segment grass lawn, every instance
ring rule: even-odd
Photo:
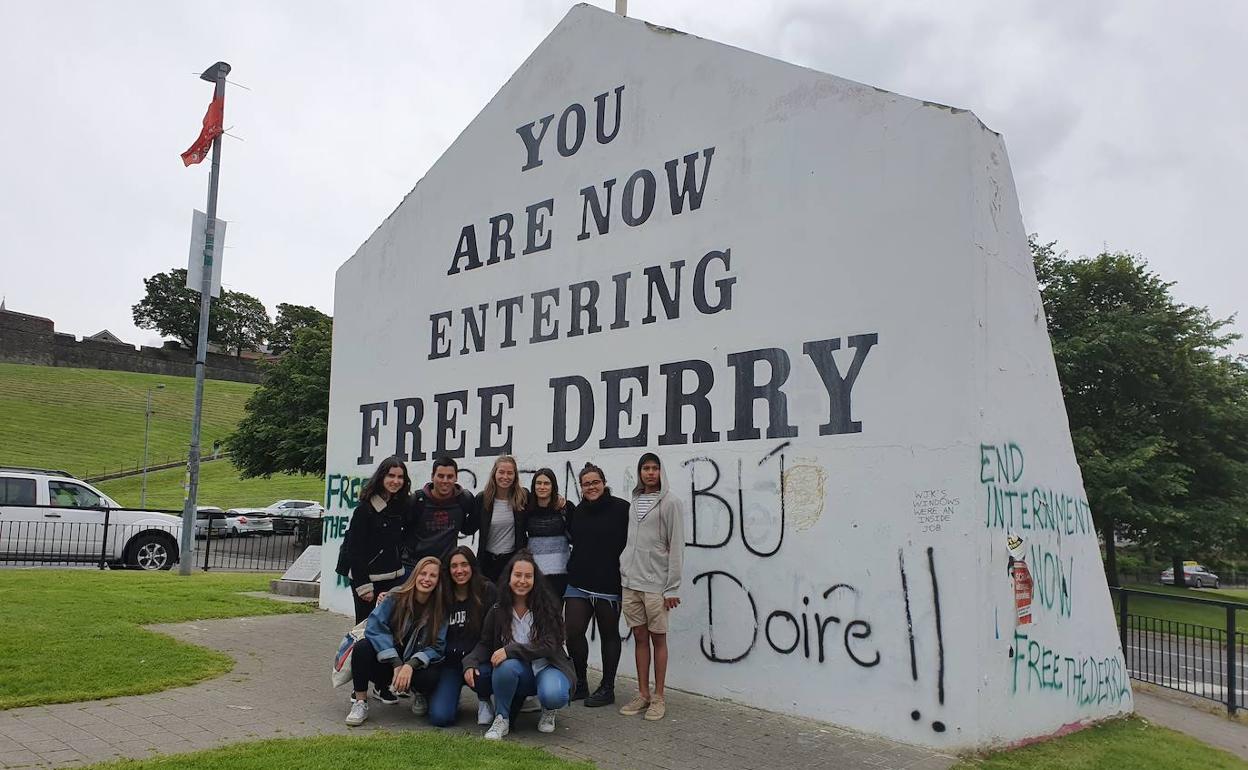
[[[1223,607],[1134,595],[1128,598],[1128,612],[1134,616],[1144,616],[1174,621],[1178,623],[1199,625],[1216,628],[1226,628],[1226,611]],[[1149,585],[1128,585],[1123,587],[1154,593],[1217,600],[1248,602],[1248,591],[1241,589],[1193,589],[1153,584]],[[1187,636],[1198,636],[1202,633],[1201,629],[1194,629],[1176,626],[1170,632]],[[1243,629],[1248,621],[1248,609],[1237,611],[1237,627]],[[1116,620],[1119,600],[1115,595],[1113,599]]]
[[[61,469],[81,477],[142,465],[146,392],[152,387],[153,414],[151,420],[149,461],[156,465],[168,459],[184,459],[188,448],[194,397],[194,379],[128,372],[37,366],[0,363],[0,463]],[[205,390],[201,445],[210,451],[214,441],[230,434],[243,415],[245,402],[257,386],[245,383],[207,380]],[[156,383],[166,387],[156,391]]]
[[[189,645],[139,627],[143,624],[312,611],[310,607],[242,596],[241,591],[266,590],[272,574],[199,574],[182,578],[175,574],[115,571],[34,569],[0,571],[0,658],[0,709],[146,693],[194,683],[229,671],[234,661],[225,654]]]
[[[1179,768],[1199,768],[1203,770],[1240,770],[1248,768],[1248,764],[1234,756],[1171,730],[1150,724],[1138,718],[1127,718],[1103,724],[1060,738],[1009,751],[998,752],[983,757],[967,759],[955,766],[954,770],[1047,770],[1052,767],[1067,770],[1100,770],[1104,768],[1128,768],[1132,770],[1175,770]]]
[[[296,767],[306,770],[390,770],[395,767],[410,770],[441,770],[445,768],[472,768],[476,770],[593,770],[589,762],[574,762],[558,758],[540,749],[506,742],[488,742],[471,737],[429,732],[395,734],[381,732],[362,736],[327,736],[304,739],[283,739],[243,743],[212,750],[144,760],[131,760],[89,766],[94,770],[110,769],[125,770],[269,770],[273,768]]]
[[[227,460],[218,460],[201,465],[199,490],[197,498],[199,505],[215,505],[223,508],[246,507],[265,507],[280,499],[304,499],[323,502],[325,495],[325,481],[319,477],[303,475],[275,475],[269,479],[258,478],[243,480],[239,478],[237,469]],[[146,505],[150,508],[181,510],[185,492],[182,486],[186,472],[184,466],[148,473]],[[142,477],[137,475],[98,483],[99,489],[126,506],[139,506]]]

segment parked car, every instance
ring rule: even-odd
[[[148,511],[118,510],[121,505],[91,485],[63,471],[31,468],[0,467],[0,559],[11,561],[95,562],[102,557],[109,562],[149,570],[166,570],[179,560],[178,541],[182,522],[181,517]]]
[[[226,512],[221,508],[213,506],[198,506],[194,528],[194,536],[198,539],[202,539],[209,535],[216,537],[226,536],[229,532],[229,525]]]
[[[272,518],[274,534],[301,534],[301,540],[305,541],[310,539],[308,535],[313,526],[308,524],[304,519],[320,519],[324,514],[324,507],[315,501],[286,499],[277,501],[266,508],[266,513]]]
[[[227,524],[229,535],[236,536],[257,534],[260,535],[271,535],[274,531],[273,521],[267,516],[267,509],[249,508],[232,509],[227,512]]]
[[[1207,587],[1220,588],[1220,581],[1218,575],[1214,574],[1205,567],[1194,561],[1185,561],[1183,567],[1186,586],[1200,588]],[[1160,574],[1160,583],[1164,585],[1174,585],[1174,568],[1168,568]]]

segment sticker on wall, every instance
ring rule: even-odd
[[[1031,607],[1032,603],[1034,583],[1028,567],[1024,559],[1023,539],[1012,532],[1007,538],[1007,548],[1009,552],[1009,562],[1007,570],[1013,585],[1014,597],[1018,626],[1029,625],[1032,621]]]

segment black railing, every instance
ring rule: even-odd
[[[1238,612],[1248,611],[1248,604],[1174,594],[1110,587],[1116,605],[1119,634],[1128,672],[1134,679],[1222,703],[1232,715],[1243,706],[1243,696],[1247,684],[1244,668],[1245,637],[1239,630]]]
[[[181,511],[168,510],[47,505],[5,506],[0,506],[0,565],[19,566],[90,565],[103,569],[112,565],[146,569],[168,569],[180,560]],[[195,522],[195,546],[190,556],[196,568],[209,570],[282,572],[287,569],[309,545],[321,543],[321,519],[308,517],[276,517],[265,514],[202,512]],[[134,513],[159,513],[178,517],[180,521],[129,521]]]

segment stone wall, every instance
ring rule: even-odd
[[[0,362],[138,372],[183,377],[194,377],[194,353],[181,349],[141,347],[88,339],[77,340],[74,335],[56,332],[53,322],[48,319],[5,310],[0,312]],[[207,362],[207,378],[212,379],[259,383],[261,378],[260,370],[254,362],[209,352]]]

